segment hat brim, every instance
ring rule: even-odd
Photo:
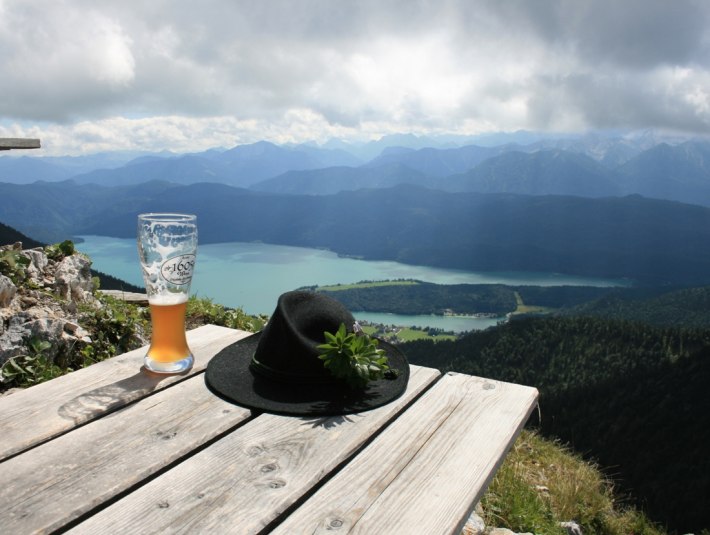
[[[391,368],[398,370],[397,378],[372,381],[362,390],[352,390],[339,382],[324,385],[302,384],[287,384],[271,380],[254,373],[249,367],[262,332],[237,341],[222,350],[209,361],[205,374],[205,380],[209,389],[217,395],[226,400],[256,411],[290,415],[312,416],[321,415],[328,416],[358,413],[382,406],[398,398],[406,389],[410,372],[406,358],[395,346],[380,340],[378,347],[385,350]]]

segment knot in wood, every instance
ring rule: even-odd
[[[335,519],[331,519],[328,525],[329,530],[330,529],[339,529],[344,525],[344,521],[338,518],[333,518]]]
[[[253,445],[255,446],[250,446],[247,450],[247,455],[251,457],[255,457],[263,454],[265,450],[261,447],[257,445]]]
[[[278,469],[278,464],[274,463],[270,463],[263,465],[261,468],[261,472],[266,473],[274,471]]]

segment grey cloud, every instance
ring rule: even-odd
[[[709,10],[706,4],[692,0],[622,0],[602,0],[586,2],[544,0],[539,2],[517,2],[513,10],[508,3],[507,14],[521,27],[527,26],[551,46],[568,48],[575,51],[582,61],[616,64],[623,67],[642,69],[662,64],[684,64],[690,62],[707,63],[708,27]]]
[[[697,133],[705,133],[710,123],[710,113],[701,114],[680,95],[661,89],[648,77],[629,76],[623,73],[615,73],[604,76],[595,76],[588,74],[577,74],[556,78],[541,78],[537,80],[538,87],[529,103],[531,121],[543,128],[553,127],[565,121],[565,116],[576,117],[589,129],[606,129],[610,128],[641,129],[660,127],[667,129]]]
[[[263,123],[283,121],[292,110],[306,110],[332,126],[356,129],[364,123],[379,123],[394,129],[454,128],[465,124],[495,129],[544,129],[566,124],[593,127],[673,126],[696,130],[707,123],[710,112],[687,98],[688,91],[702,91],[708,78],[709,8],[698,0],[600,0],[596,1],[530,0],[337,0],[206,0],[199,3],[169,0],[111,2],[80,0],[70,3],[40,2],[0,2],[0,124],[10,119],[69,123],[118,116],[231,117]],[[411,57],[387,58],[391,48],[402,48],[435,41],[441,64],[456,70],[456,76],[412,52]],[[673,66],[690,69],[689,82],[670,87],[657,72]],[[353,58],[360,57],[377,65],[371,75],[384,77],[392,90],[379,79],[368,85]],[[388,67],[410,69],[416,76],[389,77]],[[441,106],[432,105],[432,89],[441,86]],[[446,92],[447,75],[460,87],[456,92]],[[443,82],[421,90],[440,71]]]

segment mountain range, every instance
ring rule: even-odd
[[[710,280],[710,143],[702,141],[660,142],[649,136],[635,139],[594,136],[554,139],[533,139],[522,134],[508,140],[527,139],[528,143],[464,144],[452,137],[435,140],[411,135],[357,145],[341,142],[279,146],[267,141],[185,155],[117,153],[67,158],[0,157],[0,221],[47,244],[85,234],[134,237],[136,214],[148,211],[185,211],[199,215],[201,242],[260,241],[277,244],[327,248],[344,255],[470,270],[514,270],[556,272],[632,280],[652,284],[698,284]]]
[[[0,182],[27,184],[40,180],[54,182],[70,179],[80,184],[123,186],[157,180],[183,184],[211,182],[273,193],[323,195],[366,188],[379,188],[410,184],[451,192],[506,193],[540,195],[548,194],[599,197],[639,194],[643,196],[710,206],[710,142],[694,140],[671,144],[665,142],[650,144],[648,139],[633,140],[590,135],[586,137],[539,140],[528,144],[510,143],[488,146],[472,144],[462,145],[413,136],[398,136],[385,141],[356,145],[332,141],[321,146],[310,144],[283,146],[264,141],[227,149],[214,149],[197,153],[178,155],[170,153],[149,154],[109,153],[84,157],[0,157]]]
[[[328,249],[343,255],[476,271],[539,271],[627,279],[654,284],[699,284],[710,280],[710,208],[637,196],[590,198],[572,196],[463,193],[451,193],[408,185],[379,189],[365,189],[318,196],[263,193],[215,183],[180,185],[162,182],[116,187],[82,185],[70,182],[17,185],[0,183],[0,221],[42,242],[54,242],[84,234],[134,238],[137,213],[153,211],[194,212],[198,217],[201,243],[252,241]]]

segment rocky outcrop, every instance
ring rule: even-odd
[[[82,303],[93,300],[93,286],[90,267],[91,263],[87,256],[79,254],[74,254],[63,259],[56,266],[53,285],[52,286],[55,293],[62,299],[71,306],[75,307],[77,303]]]
[[[1,274],[0,275],[0,308],[9,306],[12,300],[16,293],[17,289],[11,280],[7,277]]]
[[[23,250],[21,242],[0,247],[0,254],[5,261],[5,274],[0,274],[0,367],[10,359],[24,355],[41,347],[42,354],[52,362],[71,351],[77,351],[92,342],[90,333],[81,326],[81,314],[88,310],[101,308],[102,304],[94,295],[90,259],[79,253],[51,257],[41,248]]]

